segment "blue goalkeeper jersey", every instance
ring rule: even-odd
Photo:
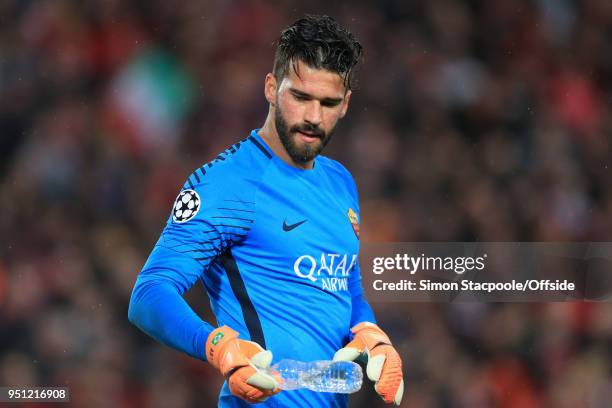
[[[129,307],[129,320],[158,341],[205,361],[205,343],[213,327],[199,318],[181,296],[199,279],[204,283],[218,326],[226,325],[240,333],[240,338],[254,341],[273,352],[273,363],[285,358],[307,361],[330,359],[350,338],[350,328],[361,321],[376,322],[362,290],[358,260],[359,240],[359,210],[356,186],[349,172],[337,162],[322,156],[316,157],[313,170],[302,170],[288,164],[274,154],[254,129],[247,138],[237,143],[197,170],[188,178],[174,203],[166,226],[136,281]],[[347,407],[347,395],[297,390],[280,392],[257,407]],[[219,407],[245,407],[251,405],[231,395],[226,382],[219,396]]]

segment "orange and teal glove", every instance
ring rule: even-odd
[[[250,403],[258,403],[279,392],[278,384],[273,377],[260,371],[259,368],[266,368],[270,366],[272,359],[272,352],[263,349],[258,343],[238,339],[238,333],[227,326],[223,326],[214,330],[208,337],[206,344],[206,359],[227,378],[230,390],[232,394]]]
[[[360,359],[367,360],[366,372],[369,379],[375,382],[375,390],[386,403],[400,405],[403,394],[404,387],[401,358],[391,343],[388,336],[374,323],[364,322],[354,326],[351,330],[355,338],[343,348],[337,351],[334,356],[334,361],[352,361]]]

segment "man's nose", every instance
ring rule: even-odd
[[[313,100],[307,106],[305,112],[304,121],[316,126],[320,125],[322,121],[322,107],[319,101]]]

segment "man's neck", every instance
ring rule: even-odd
[[[304,163],[298,163],[293,160],[288,153],[280,140],[273,118],[273,114],[271,111],[268,115],[264,124],[258,133],[275,154],[285,162],[291,166],[306,170],[312,169],[314,165],[314,160]]]

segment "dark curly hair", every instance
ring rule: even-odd
[[[337,73],[343,78],[346,89],[352,89],[354,69],[362,55],[362,47],[354,35],[339,25],[336,20],[329,16],[307,15],[282,31],[281,35],[278,41],[275,55],[273,73],[279,82],[288,75],[290,63],[297,74],[297,62],[301,61],[312,68],[324,69]]]

